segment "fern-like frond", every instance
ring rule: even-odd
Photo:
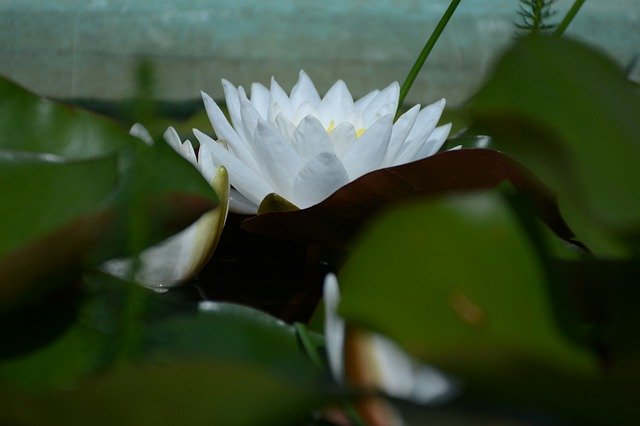
[[[520,23],[514,23],[518,29],[534,35],[550,30],[556,27],[557,24],[549,22],[549,19],[557,13],[552,7],[556,0],[519,0],[520,4],[517,12],[521,19]]]

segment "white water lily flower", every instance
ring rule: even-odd
[[[355,102],[345,83],[339,79],[322,99],[307,74],[301,71],[297,82],[288,96],[272,77],[270,89],[258,83],[252,83],[250,99],[242,87],[235,87],[226,80],[222,81],[231,124],[210,96],[203,92],[203,99],[218,142],[195,128],[194,133],[203,147],[209,150],[216,165],[224,165],[228,170],[232,187],[230,203],[231,210],[240,213],[255,214],[263,198],[274,192],[300,208],[307,208],[322,201],[342,186],[373,170],[409,163],[435,154],[445,141],[451,128],[450,124],[436,127],[445,105],[444,99],[421,109],[420,105],[415,106],[393,122],[398,105],[399,86],[396,81],[383,90],[375,90]]]
[[[393,397],[412,401],[416,403],[430,405],[442,403],[450,398],[455,392],[456,385],[442,373],[434,368],[417,362],[391,340],[379,334],[362,330],[349,336],[346,332],[345,322],[337,313],[340,297],[337,279],[334,275],[330,274],[325,278],[324,287],[325,321],[325,342],[329,367],[334,378],[337,382],[363,388],[375,389]],[[345,370],[345,359],[348,357],[356,361],[357,367],[351,371]],[[348,345],[345,340],[350,338],[358,340]]]
[[[196,167],[218,195],[219,203],[214,209],[206,213],[188,227],[164,241],[141,252],[139,268],[133,278],[143,285],[156,289],[170,287],[190,279],[204,266],[217,246],[226,218],[228,210],[229,179],[225,167],[215,167],[208,150],[200,150],[197,156],[190,141],[182,142],[174,129],[170,126],[164,134],[165,141],[176,151]],[[100,267],[106,272],[124,279],[129,278],[133,267],[133,261],[129,258],[108,260]],[[143,125],[135,124],[129,132],[148,144],[153,144],[153,140]]]

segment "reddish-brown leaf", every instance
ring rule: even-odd
[[[245,230],[263,235],[342,248],[348,248],[364,223],[379,210],[392,204],[417,198],[433,197],[470,191],[494,188],[505,180],[511,182],[516,189],[530,196],[540,216],[557,234],[568,240],[573,236],[560,215],[553,192],[542,184],[533,174],[516,161],[500,152],[486,149],[463,149],[444,152],[409,164],[378,170],[363,176],[338,190],[322,202],[309,208],[297,211],[263,213],[247,219],[241,224]]]

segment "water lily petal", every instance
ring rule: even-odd
[[[369,122],[365,121],[365,127],[368,127],[371,123],[376,121],[386,115],[391,114],[395,115],[397,111],[397,101],[395,102],[390,102],[381,106],[382,107],[378,108],[374,115],[369,118]],[[363,117],[364,119],[364,112]]]
[[[285,111],[278,103],[272,101],[274,100],[272,99],[269,110],[269,119],[266,121],[273,122],[274,122],[277,117],[281,115],[285,116],[289,121],[293,121],[293,117],[292,115],[288,115]]]
[[[164,140],[177,152],[184,158],[193,164],[197,166],[197,160],[195,152],[191,142],[187,140],[183,143],[180,138],[178,134],[174,128],[169,126],[163,135]]]
[[[284,113],[280,113],[275,118],[276,127],[280,131],[287,141],[291,141],[294,132],[296,128],[294,124],[286,117]]]
[[[392,131],[393,119],[393,113],[383,117],[377,121],[365,131],[365,133],[352,144],[342,157],[342,161],[349,174],[350,179],[354,180],[367,173],[380,167],[384,159]]]
[[[394,123],[392,133],[389,144],[388,149],[383,162],[383,165],[388,166],[391,164],[391,160],[396,158],[399,151],[415,123],[420,111],[420,105],[418,104],[406,112]]]
[[[330,134],[336,153],[339,158],[343,158],[344,155],[357,139],[355,128],[349,123],[345,122],[337,126]]]
[[[328,274],[325,278],[323,292],[323,297],[325,309],[324,331],[325,337],[325,344],[327,351],[327,357],[330,370],[335,380],[340,383],[343,382],[344,365],[343,356],[343,352],[345,328],[344,320],[337,315],[338,306],[340,299],[340,295],[336,276],[332,274]]]
[[[345,83],[339,79],[321,99],[312,81],[304,71],[300,71],[298,80],[289,96],[272,76],[269,88],[257,83],[252,84],[250,100],[242,87],[235,87],[223,79],[223,85],[231,119],[227,121],[222,112],[211,98],[203,94],[208,113],[215,131],[223,146],[212,145],[213,164],[228,163],[232,177],[232,183],[247,200],[248,205],[259,204],[265,186],[281,197],[292,200],[294,181],[303,168],[308,166],[315,174],[325,158],[316,157],[322,153],[335,155],[347,172],[350,181],[374,170],[435,152],[441,144],[442,136],[439,131],[433,139],[429,138],[444,107],[444,103],[437,103],[420,112],[420,106],[414,107],[402,116],[394,126],[393,120],[398,104],[400,85],[395,81],[383,90],[374,90],[355,102]],[[235,177],[232,169],[240,169],[251,180],[243,186],[241,177]],[[183,146],[185,155],[190,156],[189,146]],[[229,163],[229,155],[240,161]],[[232,206],[239,209],[241,204],[232,201]],[[332,168],[336,161],[331,160]]]
[[[174,128],[169,126],[163,135],[164,140],[172,147],[175,151],[180,152],[182,144],[182,141],[179,136],[177,132]]]
[[[258,207],[252,202],[235,189],[231,188],[229,198],[229,209],[234,212],[240,214],[245,214],[249,215],[256,214]]]
[[[253,82],[251,86],[251,97],[250,99],[252,104],[256,110],[260,115],[262,119],[268,119],[268,114],[270,103],[271,96],[269,91],[263,84]]]
[[[219,167],[210,182],[218,195],[219,205],[211,211],[205,214],[190,226],[160,243],[142,251],[139,257],[140,261],[139,268],[135,274],[134,279],[143,285],[157,289],[171,287],[190,279],[204,266],[217,246],[228,211],[229,182],[228,175],[224,167]],[[125,279],[130,277],[134,264],[131,258],[119,258],[108,261],[101,265],[101,269],[110,274]]]
[[[427,141],[423,145],[410,161],[415,161],[433,155],[439,151],[439,150],[446,141],[452,127],[451,122],[447,124],[442,126],[437,127],[432,133]],[[462,147],[460,146],[451,149],[459,149]]]
[[[318,119],[312,116],[308,116],[300,122],[295,130],[291,140],[291,144],[301,157],[303,162],[307,162],[313,157],[322,152],[335,154],[332,142],[328,134]]]
[[[321,152],[309,160],[296,176],[293,185],[293,196],[291,201],[297,206],[301,208],[307,208],[322,201],[338,189],[349,182],[349,177],[343,165],[335,154],[327,152]]]
[[[180,151],[181,155],[195,166],[197,167],[197,157],[194,149],[190,141],[189,140],[185,140],[180,149]]]
[[[344,121],[345,122],[352,124],[355,129],[364,129],[365,125],[363,116],[362,111],[355,109],[349,113]]]
[[[408,163],[416,157],[418,152],[426,153],[431,151],[428,148],[422,149],[430,137],[442,113],[444,106],[444,99],[424,108],[419,114],[415,124],[404,143],[397,153],[395,157],[390,157],[390,164],[397,165]]]
[[[277,129],[264,120],[259,120],[255,133],[255,141],[254,148],[256,155],[256,160],[261,169],[263,174],[274,189],[276,193],[288,199],[291,197],[291,192],[294,179],[298,172],[302,169],[303,163],[296,151],[283,137]]]
[[[299,74],[299,79],[292,89],[290,98],[294,110],[297,110],[303,103],[307,103],[315,108],[320,102],[320,97],[313,83],[306,73],[301,70]]]
[[[255,172],[220,144],[212,139],[207,135],[196,129],[192,129],[200,144],[200,150],[207,149],[210,151],[213,162],[216,166],[225,166],[229,172],[230,180],[231,185],[239,191],[257,207],[264,197],[270,193],[274,192],[274,190],[265,179]]]
[[[370,367],[378,373],[376,387],[390,396],[413,401],[422,404],[436,403],[451,395],[453,388],[452,382],[436,369],[425,365],[421,365],[400,348],[395,342],[379,334],[369,333],[370,354],[375,365]]]
[[[247,142],[249,141],[243,131],[241,118],[239,97],[238,90],[235,86],[225,79],[222,79],[223,88],[228,112],[231,119],[231,122],[238,135],[243,141]]]
[[[258,120],[261,119],[259,114],[253,106],[247,97],[245,92],[243,88],[239,88],[238,93],[239,91],[240,113],[241,113],[242,123],[243,129],[245,134],[249,140],[254,140],[255,129],[257,126]]]
[[[354,102],[354,107],[357,109],[362,110],[380,93],[380,89],[375,89],[363,97]]]
[[[358,328],[352,328],[347,336],[345,322],[337,313],[340,297],[340,293],[336,277],[331,273],[325,277],[323,293],[325,308],[325,317],[324,332],[328,363],[332,374],[338,383],[348,382],[351,386],[361,386],[368,390],[379,390],[392,397],[410,400],[417,403],[434,405],[445,402],[457,393],[458,387],[456,382],[434,368],[420,363],[405,352],[392,340],[382,335]],[[365,377],[354,377],[350,375],[352,371],[345,367],[345,357],[352,357],[360,363],[358,367],[369,372]],[[344,342],[350,338],[349,347]]]
[[[212,98],[208,94],[201,92],[207,114],[214,130],[218,138],[226,141],[231,151],[243,162],[256,171],[258,167],[253,154],[248,144],[240,138],[236,131],[231,127],[224,114]]]
[[[153,145],[154,143],[153,139],[148,131],[145,126],[140,123],[134,123],[130,129],[129,134],[132,136],[136,137],[141,140],[148,145]]]
[[[414,126],[407,137],[407,140],[419,139],[423,141],[427,139],[427,138],[435,128],[440,118],[446,104],[446,100],[442,99],[429,105],[420,111]]]
[[[319,113],[315,107],[309,103],[306,102],[301,104],[295,112],[295,114],[293,118],[293,122],[297,125],[307,116],[319,117]]]
[[[381,117],[379,110],[384,107],[385,110],[391,110],[394,114],[397,109],[400,88],[398,82],[393,82],[373,98],[363,109],[363,116],[367,127]]]
[[[322,123],[327,128],[333,120],[335,126],[336,125],[342,123],[349,113],[353,110],[354,106],[353,99],[344,81],[339,80],[332,85],[332,86],[324,97],[320,102],[317,109]]]
[[[196,166],[203,176],[207,182],[211,182],[216,172],[217,168],[216,163],[209,149],[199,149],[198,153],[197,158]],[[188,145],[191,145],[190,141]]]
[[[271,81],[270,91],[271,95],[271,102],[270,109],[272,109],[276,103],[282,111],[289,117],[293,117],[294,110],[290,99],[288,96],[274,78],[272,76]],[[269,117],[273,117],[277,116],[277,113],[272,114],[270,110]]]

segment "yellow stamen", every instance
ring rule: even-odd
[[[335,122],[334,120],[331,120],[327,128],[327,133],[330,134],[334,131],[336,127]],[[358,138],[362,136],[365,133],[366,129],[364,128],[360,128],[356,130],[355,134],[356,138]]]

